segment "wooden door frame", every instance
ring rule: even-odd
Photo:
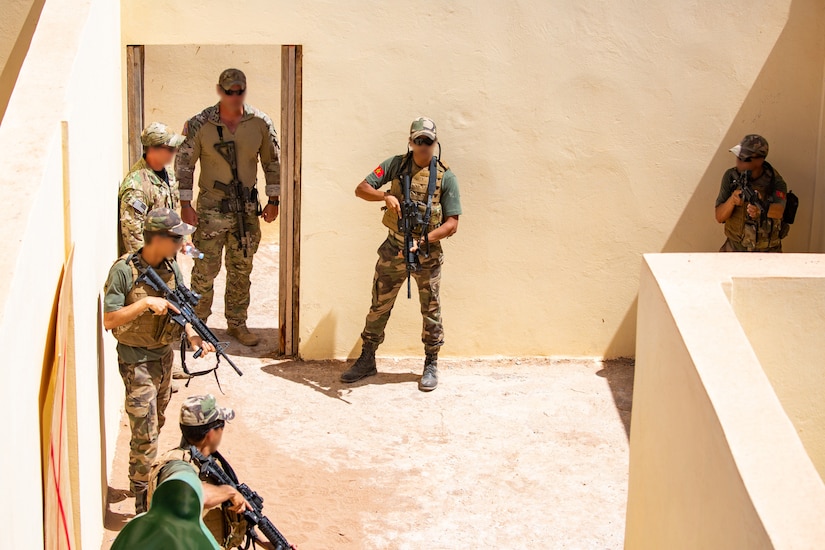
[[[281,185],[280,228],[278,323],[279,337],[279,355],[287,357],[298,357],[299,351],[300,212],[301,202],[302,77],[302,45],[283,45],[281,49],[281,128],[280,137],[281,153],[280,176]],[[133,165],[142,155],[140,136],[145,124],[144,83],[145,45],[127,45],[126,55],[127,61],[127,130],[129,165]]]

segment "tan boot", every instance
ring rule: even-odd
[[[258,345],[259,341],[258,337],[249,331],[245,325],[240,325],[240,326],[228,328],[227,333],[244,345],[252,347]]]
[[[172,375],[173,379],[181,380],[188,380],[191,376],[187,374],[183,371],[182,367],[177,364],[173,366]]]

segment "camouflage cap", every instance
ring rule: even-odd
[[[230,68],[223,71],[219,77],[218,84],[225,90],[229,90],[234,85],[239,85],[245,88],[246,86],[246,79],[245,75],[240,69]]]
[[[414,139],[418,137],[424,136],[434,140],[436,139],[436,125],[432,119],[425,117],[419,117],[413,121],[410,128],[410,139]]]
[[[738,157],[760,157],[765,158],[768,154],[769,148],[767,140],[762,136],[755,134],[750,134],[745,136],[739,144],[731,148],[730,151],[731,152]]]
[[[195,230],[194,226],[184,223],[178,214],[173,210],[164,207],[151,210],[147,215],[144,224],[144,232],[164,232],[182,236],[193,234]]]
[[[182,404],[180,418],[180,424],[184,426],[203,426],[218,420],[231,421],[235,416],[234,410],[228,408],[222,408],[217,406],[215,397],[210,394],[189,396]]]
[[[184,142],[185,136],[177,134],[166,125],[159,122],[153,122],[145,128],[141,134],[141,143],[145,146],[169,146],[177,148]]]

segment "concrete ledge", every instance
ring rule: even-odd
[[[825,539],[822,511],[825,507],[825,486],[751,343],[733,303],[741,289],[736,278],[760,279],[777,277],[772,286],[774,293],[748,293],[749,307],[765,311],[762,299],[784,293],[785,278],[825,280],[825,259],[812,255],[687,254],[669,255],[654,254],[644,256],[638,311],[637,363],[631,436],[630,476],[625,548],[815,548]],[[765,314],[761,323],[772,325],[799,348],[809,345],[810,332],[785,331],[780,318]]]

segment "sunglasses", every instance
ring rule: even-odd
[[[223,89],[223,91],[226,95],[231,96],[236,95],[240,96],[244,94],[245,94],[246,89],[233,90],[229,90]]]
[[[755,159],[764,158],[762,157],[754,156],[750,156],[748,157],[737,157],[741,162],[748,163],[754,160]]]
[[[419,146],[424,145],[429,146],[433,144],[434,142],[433,140],[425,137],[418,137],[413,140],[414,144]]]
[[[183,235],[167,234],[168,237],[172,239],[175,243],[179,243],[182,242],[183,238]]]

